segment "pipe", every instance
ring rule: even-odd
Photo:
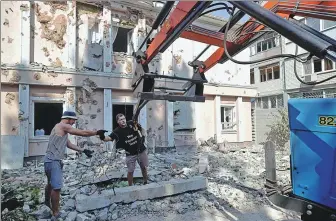
[[[230,3],[237,7],[241,10],[245,11],[246,13],[260,21],[266,25],[280,34],[294,42],[306,50],[312,53],[319,58],[323,58],[327,54],[327,50],[333,47],[330,43],[322,39],[307,31],[298,25],[294,24],[289,21],[270,11],[255,3],[248,1],[230,1]]]
[[[213,2],[211,1],[202,1],[197,4],[197,5],[185,19],[179,25],[175,27],[173,33],[170,34],[168,38],[163,45],[162,44],[158,51],[162,53],[176,40],[189,24],[191,24],[207,7]]]
[[[152,33],[154,29],[155,30],[156,30],[162,22],[167,16],[174,5],[175,2],[173,1],[168,1],[163,7],[160,12],[158,16],[156,18],[152,26],[151,30],[146,37],[139,48],[140,49],[141,49]]]
[[[237,13],[233,15],[232,20],[230,24],[229,29],[233,27],[245,14],[245,12],[241,11],[237,12]],[[205,47],[201,53],[197,56],[195,58],[193,61],[194,62],[200,58],[210,47],[212,45],[209,45]],[[222,32],[223,34],[226,28],[227,23],[217,32]]]

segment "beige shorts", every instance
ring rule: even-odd
[[[148,157],[146,151],[146,150],[141,153],[137,155],[127,156],[126,157],[126,163],[128,170],[128,172],[134,172],[135,168],[135,166],[136,160],[141,168],[148,167]]]

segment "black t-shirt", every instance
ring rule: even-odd
[[[139,132],[141,132],[141,125],[138,124],[138,131],[136,131],[134,127],[134,123],[132,121],[128,121],[130,122],[127,122],[127,126],[125,128],[117,127],[109,136],[114,140],[116,140],[116,148],[119,149],[123,149],[126,151],[126,155],[137,155],[138,153],[142,153],[146,148],[142,141],[140,137]]]

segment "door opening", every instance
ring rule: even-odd
[[[127,121],[130,120],[132,120],[133,115],[134,105],[125,105],[121,104],[119,105],[115,104],[114,106],[113,104],[113,129],[115,129],[118,125],[117,126],[116,115],[120,113],[121,113],[125,115]]]

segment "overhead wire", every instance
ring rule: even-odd
[[[239,61],[233,58],[228,52],[226,45],[228,32],[228,28],[232,19],[235,8],[235,6],[230,14],[229,10],[228,12],[230,15],[224,34],[224,41],[223,39],[224,46],[223,44],[225,54],[229,60],[230,60],[235,63],[242,64],[253,64],[262,62],[270,60],[277,58],[290,58],[294,59],[294,73],[298,81],[303,84],[310,85],[315,85],[323,83],[330,80],[334,78],[336,78],[336,75],[332,76],[320,81],[314,82],[307,82],[302,80],[298,74],[296,69],[297,61],[303,63],[305,63],[311,60],[312,55],[311,54],[309,55],[304,59],[299,58],[298,53],[298,46],[296,43],[296,48],[295,55],[289,54],[282,54],[269,57],[252,61]]]

